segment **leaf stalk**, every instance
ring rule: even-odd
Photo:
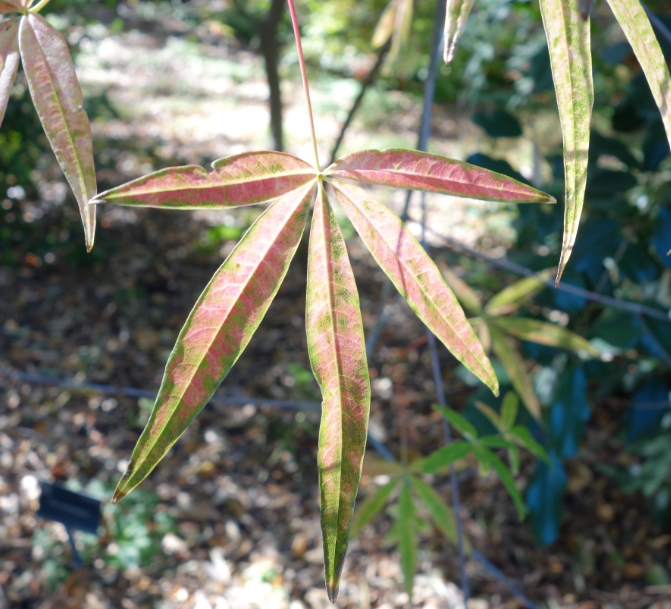
[[[41,0],[39,3],[34,6],[29,8],[27,12],[30,13],[37,13],[48,4],[51,0]]]
[[[311,101],[310,96],[305,62],[300,35],[299,27],[293,0],[287,0],[289,8],[295,39],[302,79],[303,86],[305,94],[310,124],[315,164],[317,171],[321,173],[316,137]],[[43,2],[50,0],[42,0]]]

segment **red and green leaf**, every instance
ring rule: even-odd
[[[667,137],[671,146],[671,76],[659,43],[644,9],[639,0],[608,0],[614,14],[625,34],[647,79],[650,89],[661,114]]]
[[[314,212],[310,237],[307,286],[306,321],[308,350],[313,371],[323,396],[318,456],[321,499],[321,521],[325,562],[326,588],[333,603],[337,597],[340,577],[344,562],[365,449],[370,405],[370,387],[363,329],[357,288],[342,234],[321,184]]]
[[[197,166],[176,167],[158,171],[102,193],[96,197],[96,201],[109,202],[121,205],[178,209],[227,208],[268,202],[299,188],[316,179],[316,172],[309,164],[288,154],[270,151],[261,151],[240,154],[215,161],[212,165],[213,171],[208,174],[204,168]]]
[[[19,66],[19,51],[18,38],[19,20],[12,20],[6,22],[0,23],[0,125],[2,124],[9,99]]]
[[[460,362],[491,388],[494,393],[498,393],[498,381],[489,361],[454,295],[444,281],[436,265],[398,217],[377,201],[366,191],[357,186],[340,182],[334,185],[339,199],[352,224],[380,266],[393,282],[397,289],[424,323],[447,347]]]
[[[0,0],[0,14],[3,14],[20,12],[24,9],[23,8],[20,2],[16,0]]]
[[[301,239],[314,190],[311,185],[281,197],[261,215],[244,236],[204,290],[182,329],[167,364],[160,390],[148,422],[134,450],[128,467],[117,487],[112,501],[117,502],[142,482],[164,456],[211,397],[252,337],[276,294]]]
[[[564,232],[561,256],[557,276],[558,282],[570,256],[577,234],[586,188],[591,115],[594,98],[590,38],[590,20],[581,14],[580,0],[540,0],[541,13],[546,34],[564,144],[565,192]]]
[[[465,29],[466,23],[475,0],[447,0],[446,15],[444,31],[444,60],[447,65],[450,65],[454,58],[458,42]]]
[[[78,202],[85,232],[87,249],[92,249],[95,234],[96,208],[88,203],[96,195],[96,180],[92,146],[92,135],[88,118],[83,108],[82,94],[67,44],[63,36],[40,15],[30,14],[22,17],[19,36],[21,56],[32,99],[50,144]]]
[[[531,187],[506,176],[467,163],[428,153],[398,149],[389,149],[384,151],[370,150],[353,153],[343,157],[328,168],[324,173],[333,177],[350,179],[362,182],[390,186],[400,188],[430,191],[454,196],[513,203],[556,203],[554,198]]]

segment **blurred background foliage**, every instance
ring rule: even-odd
[[[647,503],[660,531],[671,528],[671,323],[607,307],[565,292],[544,288],[515,312],[517,316],[556,323],[589,340],[601,357],[588,359],[558,348],[522,340],[518,343],[543,412],[541,424],[521,410],[516,423],[527,427],[549,455],[549,463],[538,459],[524,492],[530,529],[540,545],[553,544],[560,532],[568,462],[579,460],[595,402],[608,404],[619,422],[615,438],[630,456],[622,463],[599,463],[594,466]],[[596,99],[584,220],[563,283],[668,312],[671,306],[671,158],[661,121],[641,70],[604,2],[594,6],[592,26]],[[557,207],[523,206],[507,211],[514,236],[507,249],[507,258],[537,272],[558,264],[563,214],[563,170],[560,135],[547,50],[537,3],[518,0],[478,0],[471,15],[452,67],[441,66],[435,102],[453,112],[459,121],[468,118],[481,130],[478,147],[468,151],[468,161],[534,184],[558,198]],[[115,248],[102,237],[92,256],[83,255],[83,233],[73,205],[64,205],[51,214],[48,228],[41,226],[40,182],[57,171],[21,77],[14,90],[0,135],[0,264],[13,269],[29,255],[47,261],[50,253],[77,267],[96,268]],[[127,1],[53,0],[48,7],[56,24],[66,32],[75,52],[92,27],[103,27],[108,35],[134,29],[165,30],[183,38],[233,44],[262,53],[258,24],[269,18],[272,1]],[[305,46],[312,78],[320,82],[343,81],[355,92],[370,70],[376,54],[370,42],[387,0],[307,0],[300,2]],[[371,130],[384,119],[389,91],[401,91],[413,98],[421,98],[427,68],[435,2],[416,0],[408,44],[369,89],[356,121]],[[119,551],[104,560],[140,563],[155,555],[157,540],[171,530],[171,523],[152,511],[152,498],[138,490],[120,515],[106,517],[106,533],[115,539]],[[438,253],[485,301],[517,278],[493,271],[486,263],[446,251]],[[276,68],[280,80],[296,79],[297,64],[286,10],[272,31],[280,55]],[[475,402],[500,412],[502,402],[483,388],[474,388],[463,414],[481,434],[497,433]],[[647,5],[660,21],[656,31],[667,59],[671,59],[671,13],[665,0],[650,0]],[[206,229],[198,247],[209,252],[222,241],[238,237],[248,223]],[[316,389],[309,372],[298,365],[289,370],[296,399],[316,399]],[[92,121],[107,120],[118,112],[102,93],[85,100]],[[100,138],[94,144],[103,184],[116,159]],[[46,557],[57,553],[50,541],[36,537],[34,543]],[[513,387],[501,366],[502,396]],[[58,561],[47,568],[50,580],[59,578]],[[282,431],[282,443],[290,450],[291,433]],[[152,162],[151,149],[141,151]],[[283,138],[273,131],[275,144]]]

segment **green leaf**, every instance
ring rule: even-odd
[[[518,512],[519,519],[523,521],[526,510],[523,499],[515,484],[515,480],[503,462],[495,455],[490,451],[482,446],[474,446],[475,455],[478,461],[485,463],[490,466],[495,470],[513,501]]]
[[[147,424],[135,447],[127,469],[117,486],[113,499],[115,504],[141,483],[165,455],[208,401],[247,345],[275,296],[301,239],[314,191],[313,184],[283,196],[267,209],[250,228],[205,288],[180,333],[167,365],[159,393]]]
[[[489,361],[454,295],[444,281],[437,267],[400,219],[366,191],[357,186],[340,182],[333,185],[342,206],[357,232],[380,266],[392,281],[397,289],[422,321],[446,346],[459,361],[485,383],[496,394],[498,390],[498,381]]]
[[[322,419],[319,434],[318,464],[321,498],[321,522],[325,562],[325,575],[327,591],[332,602],[337,598],[340,577],[347,549],[349,534],[365,449],[371,396],[363,328],[356,284],[343,238],[334,214],[320,182],[311,228],[308,263],[306,315],[307,345],[313,371],[322,393]]]
[[[498,318],[490,322],[506,333],[520,339],[545,345],[571,350],[577,353],[584,352],[593,357],[599,357],[599,351],[586,339],[571,331],[556,325],[529,318]]]
[[[389,39],[393,35],[398,5],[397,0],[391,0],[385,8],[375,28],[371,43],[372,48],[381,48]]]
[[[452,409],[437,405],[433,405],[433,408],[442,414],[456,430],[468,439],[472,441],[477,439],[478,434],[476,428],[463,416]]]
[[[458,42],[465,29],[466,23],[475,0],[447,0],[445,25],[444,28],[444,62],[449,66],[453,60]]]
[[[519,403],[518,397],[514,392],[510,391],[504,395],[501,411],[502,426],[504,430],[508,430],[512,428],[515,422],[517,415]]]
[[[93,155],[91,130],[87,114],[83,108],[83,97],[66,40],[41,15],[29,14],[21,18],[19,35],[20,51],[24,70],[34,104],[52,149],[78,202],[85,233],[87,249],[91,250],[94,242],[96,218],[96,207],[88,202],[95,196],[97,188]]]
[[[19,47],[18,40],[19,20],[10,20],[9,21],[0,23],[0,125],[2,125],[6,110],[18,69],[19,63]]]
[[[448,540],[456,544],[457,542],[457,532],[454,514],[450,507],[446,505],[442,498],[432,487],[416,476],[411,476],[411,480],[417,495],[429,512],[430,515],[435,524]]]
[[[501,436],[497,435],[492,435],[490,436],[484,436],[479,439],[479,443],[487,447],[492,448],[498,448],[515,449],[517,448],[514,443],[508,440]]]
[[[463,441],[456,441],[435,451],[424,460],[422,467],[423,473],[433,473],[451,464],[458,460],[466,457],[472,451],[472,446],[469,442]]]
[[[646,77],[656,104],[660,111],[668,140],[671,146],[671,76],[660,46],[644,8],[638,0],[608,0],[614,14],[625,34],[631,46]]]
[[[529,429],[523,426],[515,426],[510,432],[510,434],[518,444],[536,456],[550,464],[548,455],[545,449],[535,439]]]
[[[439,264],[442,275],[447,284],[457,297],[464,309],[474,315],[480,315],[482,312],[482,305],[480,300],[476,293],[458,276],[454,273],[445,265]]]
[[[327,177],[350,179],[366,183],[385,185],[399,188],[420,190],[440,193],[454,196],[513,203],[557,203],[553,197],[511,178],[471,164],[428,153],[401,149],[388,149],[383,151],[371,150],[356,152],[345,156],[338,160],[325,171]]]
[[[174,167],[158,171],[102,193],[96,197],[96,202],[108,202],[120,205],[181,209],[221,209],[239,206],[266,203],[297,189],[315,180],[316,172],[311,166],[300,159],[284,153],[268,151],[239,154],[215,161],[212,165],[213,170],[209,175],[204,168],[197,166]]]
[[[399,500],[399,525],[398,532],[399,550],[401,558],[401,565],[404,577],[406,591],[410,598],[410,605],[412,605],[412,594],[414,578],[416,570],[416,548],[417,544],[416,535],[415,511],[409,487],[405,482],[401,489]]]
[[[508,454],[510,462],[513,475],[517,475],[519,473],[520,465],[520,452],[519,447],[515,446],[508,449]]]
[[[553,269],[547,269],[538,273],[536,277],[527,277],[511,284],[494,296],[486,305],[484,311],[487,316],[492,317],[512,313],[528,302],[532,297],[547,286],[543,281],[550,279],[553,273]]]
[[[503,426],[503,424],[499,415],[499,414],[486,404],[478,400],[475,400],[474,404],[478,409],[481,413],[485,415],[496,429],[501,430]]]
[[[533,389],[531,380],[526,370],[526,364],[516,349],[508,344],[507,340],[493,324],[490,324],[490,332],[492,340],[492,347],[494,352],[507,372],[513,386],[515,390],[522,400],[530,414],[540,422],[541,417],[540,405],[537,397]]]
[[[399,477],[395,477],[391,481],[384,485],[379,487],[375,492],[367,497],[356,509],[350,533],[352,538],[356,538],[364,528],[372,519],[386,504],[390,495],[396,487],[400,479]]]
[[[565,192],[564,232],[561,256],[556,281],[558,282],[570,256],[576,237],[582,209],[587,178],[588,154],[592,108],[594,99],[592,72],[590,32],[590,20],[583,17],[580,10],[580,0],[540,0],[541,13],[546,34],[564,144]]]

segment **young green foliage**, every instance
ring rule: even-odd
[[[83,108],[83,97],[66,41],[63,36],[36,12],[44,3],[40,3],[33,9],[29,9],[30,1],[0,0],[0,13],[23,13],[21,17],[0,24],[0,125],[3,120],[10,93],[17,73],[20,54],[32,99],[48,140],[72,190],[78,203],[84,227],[87,248],[89,252],[93,246],[95,231],[95,208],[87,204],[96,194],[96,181],[93,157],[91,129],[87,115]]]
[[[457,276],[448,269],[443,269],[443,275],[465,308],[478,316],[469,320],[488,351],[490,346],[494,353],[505,369],[515,390],[519,395],[528,411],[539,421],[541,417],[539,401],[534,391],[532,381],[526,370],[526,365],[518,350],[506,335],[519,339],[554,347],[566,349],[593,357],[599,357],[599,353],[589,341],[571,331],[556,325],[534,319],[519,317],[503,317],[519,310],[523,306],[536,294],[547,286],[543,281],[549,279],[553,269],[542,270],[536,277],[527,277],[511,284],[492,297],[484,307],[478,296]],[[487,341],[483,340],[483,336],[487,336]]]

